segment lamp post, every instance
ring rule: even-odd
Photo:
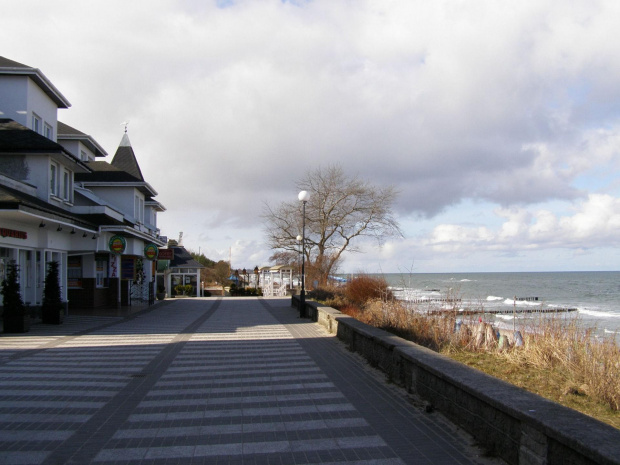
[[[300,308],[299,310],[300,314],[300,318],[305,317],[305,210],[306,204],[310,197],[308,191],[302,191],[298,194],[298,198],[302,203],[302,240],[301,244],[302,256],[302,262],[301,283],[300,304]]]
[[[298,285],[301,286],[301,275],[302,271],[301,269],[303,257],[302,252],[301,245],[302,237],[301,235],[297,235],[296,240],[298,241],[299,245],[299,252],[300,256],[299,269],[298,268],[299,274],[298,281]]]

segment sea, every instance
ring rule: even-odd
[[[581,327],[590,329],[596,337],[612,336],[620,342],[620,271],[602,272],[503,272],[483,273],[402,273],[374,275],[385,279],[398,299],[408,302],[419,311],[425,309],[454,309],[465,314],[467,310],[476,310],[475,318],[482,318],[503,327],[524,330],[539,318],[554,318],[575,319]]]

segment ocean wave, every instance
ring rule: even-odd
[[[489,301],[498,301],[504,299],[503,297],[494,296],[490,295],[492,296],[487,296],[486,300]]]
[[[620,318],[620,313],[616,313],[600,311],[592,310],[588,309],[578,308],[578,312],[581,314],[602,318]]]
[[[513,320],[513,316],[511,315],[500,314],[496,314],[495,317],[499,319],[506,320]]]
[[[504,304],[510,305],[512,306],[516,304],[518,306],[531,306],[542,307],[543,303],[540,301],[534,301],[518,300],[514,301],[516,300],[509,298],[504,300]]]

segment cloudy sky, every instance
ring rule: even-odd
[[[123,135],[122,121],[129,120],[129,136],[143,172],[168,210],[158,218],[162,234],[175,238],[183,230],[183,245],[215,260],[232,258],[234,268],[267,264],[271,251],[266,248],[260,213],[264,204],[297,199],[296,181],[305,170],[334,163],[376,185],[394,185],[400,193],[394,206],[405,236],[380,248],[369,242],[364,253],[347,256],[342,271],[397,272],[619,270],[620,259],[620,3],[616,0],[524,0],[517,2],[490,0],[355,0],[226,0],[38,1],[3,2],[0,23],[0,55],[40,69],[72,103],[71,109],[58,111],[60,120],[93,136],[112,157]]]

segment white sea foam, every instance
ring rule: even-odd
[[[543,303],[540,301],[534,301],[516,300],[508,298],[510,299],[504,299],[504,303],[512,306],[516,304],[518,306],[533,306],[542,307]]]
[[[610,312],[606,312],[579,308],[578,311],[581,314],[602,318],[620,318],[620,313]]]
[[[500,314],[495,314],[496,318],[506,320],[512,320],[513,318],[513,316],[512,315]]]
[[[490,295],[492,296],[487,296],[486,300],[489,301],[498,301],[504,299],[503,297],[494,296]]]

